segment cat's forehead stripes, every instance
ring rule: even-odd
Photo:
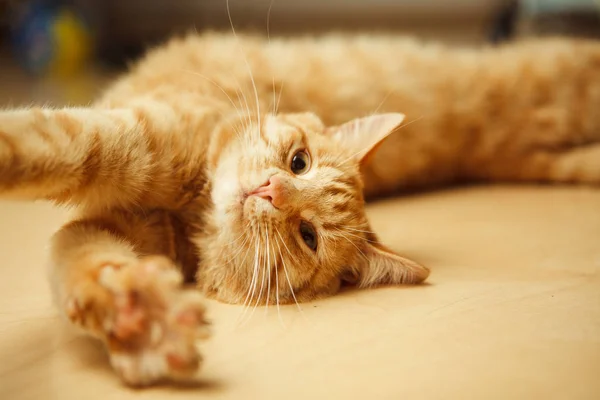
[[[302,141],[304,141],[306,136],[303,130],[282,121],[273,116],[267,116],[261,130],[261,137],[266,141],[270,143]]]

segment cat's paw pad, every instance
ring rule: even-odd
[[[106,265],[100,271],[98,282],[111,296],[111,307],[103,324],[104,334],[113,367],[128,384],[137,385],[149,384],[162,379],[181,379],[193,377],[201,363],[201,357],[196,346],[198,338],[204,338],[208,334],[201,294],[194,290],[182,290],[182,276],[166,259],[152,257],[124,267]]]

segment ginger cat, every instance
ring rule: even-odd
[[[404,190],[465,181],[525,181],[600,184],[600,44],[596,42],[557,40],[532,41],[479,50],[450,49],[391,36],[343,36],[267,40],[261,37],[207,33],[174,40],[152,52],[89,108],[8,110],[0,113],[0,192],[5,196],[46,200],[77,207],[77,216],[57,233],[52,242],[52,287],[57,306],[73,323],[106,343],[112,365],[126,383],[138,385],[193,376],[202,361],[194,343],[206,331],[200,291],[182,289],[182,281],[195,281],[203,293],[221,301],[251,306],[305,301],[336,293],[344,281],[361,286],[420,283],[430,270],[387,249],[370,230],[363,200]]]

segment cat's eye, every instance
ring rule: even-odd
[[[297,175],[301,175],[307,172],[310,168],[310,157],[308,153],[304,150],[299,150],[301,151],[296,152],[292,158],[290,167],[292,172]]]
[[[300,224],[300,234],[303,240],[306,244],[311,250],[316,251],[317,245],[317,238],[315,230],[313,226],[309,222],[302,221]]]

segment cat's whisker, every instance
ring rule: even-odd
[[[256,292],[258,287],[258,282],[260,278],[260,274],[262,258],[262,248],[260,245],[261,231],[261,227],[259,222],[258,225],[256,240],[256,255],[253,276],[251,284],[252,284],[252,292],[250,300],[248,304],[249,309],[253,303],[256,296]]]
[[[207,81],[212,84],[222,92],[227,98],[236,111],[238,109],[236,104],[224,88],[220,85],[210,78],[198,72],[185,69],[181,69],[181,72],[189,73],[201,78]]]
[[[252,71],[247,58],[243,50],[240,42],[236,32],[234,26],[231,15],[229,0],[226,0],[226,5],[228,17],[232,31],[233,35],[236,40],[241,53],[242,53],[247,70],[253,86],[257,111],[257,117],[258,131],[257,135],[260,136],[261,128],[260,109],[260,105],[257,87],[253,76]]]
[[[261,258],[262,262],[260,272],[262,272],[261,284],[256,302],[254,304],[253,309],[248,319],[249,320],[251,319],[259,304],[261,299],[264,292],[264,288],[266,275],[268,267],[269,266],[265,265],[268,258],[268,250],[266,247],[266,241],[265,244],[265,253]],[[267,233],[268,235],[268,226],[265,226]]]
[[[248,257],[251,253],[251,246],[247,246],[244,256],[241,262],[234,265],[234,268],[238,269],[237,268],[239,265],[244,266],[246,265],[246,261]],[[248,292],[245,299],[244,298],[243,307],[245,307],[248,298],[249,292]],[[240,297],[238,303],[240,303],[242,299]],[[232,257],[232,261],[235,262],[235,261]],[[239,269],[237,273],[239,274]],[[238,316],[238,320],[239,322],[239,318]]]
[[[238,89],[236,91],[237,96],[241,106],[243,100],[246,110],[243,118],[240,116],[243,122],[245,132],[248,132],[252,127],[253,122],[251,116],[251,112],[249,104],[245,95],[243,89],[239,83],[236,78],[236,84],[238,85]]]
[[[345,231],[342,229],[340,229],[336,228],[335,230],[341,233],[349,235],[356,238],[360,240],[365,240],[365,238],[357,234],[350,232]]]
[[[240,246],[240,250],[241,249],[245,247],[246,249],[245,255],[241,265],[245,265],[245,263],[244,262],[249,253],[251,249],[252,248],[250,244],[254,239],[255,236],[254,231],[251,231],[252,237],[248,236],[245,241],[243,245]]]
[[[281,84],[279,88],[279,92],[275,106],[275,113],[276,115],[279,111],[279,108],[281,100],[284,84],[284,82],[281,82]]]
[[[269,305],[271,289],[271,266],[270,253],[271,251],[269,241],[269,235],[268,226],[266,226],[266,241],[267,257],[267,261],[266,265],[268,274],[267,291],[265,302],[265,314],[267,314]]]
[[[370,234],[376,234],[372,231],[367,230],[363,230],[346,226],[343,226],[342,229],[344,230],[348,230],[352,231],[365,233]]]
[[[229,262],[235,262],[235,261],[237,257],[246,246],[246,244],[250,241],[249,237],[246,237],[242,243],[240,245],[238,250],[232,255],[227,258],[231,261]]]
[[[242,238],[244,238],[244,240],[240,246],[238,250],[234,255],[230,255],[227,259],[227,263],[235,262],[235,260],[237,256],[245,246],[246,242],[248,241],[248,237],[245,236],[243,231],[238,237],[222,247],[217,257],[217,259],[221,260],[223,255],[226,250],[228,250],[235,245],[236,242]]]
[[[425,115],[421,115],[421,116],[415,119],[404,124],[399,126],[392,131],[392,133],[393,133],[401,129],[405,128],[405,127],[414,123],[417,122],[425,117]]]
[[[239,240],[243,238],[245,239],[249,238],[245,235],[245,232],[242,232],[238,237],[229,243],[229,245],[232,245],[239,241]]]
[[[273,75],[272,80],[272,90],[273,98],[272,97],[271,113],[274,115],[278,114],[277,113],[277,111],[275,107],[276,105],[276,95],[277,95],[275,87],[275,78]]]
[[[286,278],[288,284],[291,292],[291,294],[298,309],[301,313],[304,317],[304,315],[303,311],[295,295],[291,281],[288,274],[284,259],[282,257],[282,264]],[[276,231],[276,232],[285,248],[292,259],[293,259],[293,256],[291,252],[287,246],[284,240],[279,231],[275,227]]]
[[[387,100],[390,96],[395,90],[394,89],[390,89],[379,104],[371,114],[371,115],[375,115]]]
[[[266,29],[267,31],[267,39],[270,46],[271,41],[270,36],[270,23],[271,11],[273,6],[274,0],[271,0],[267,13]],[[277,114],[277,110],[275,107],[277,103],[276,102],[275,78],[275,77],[273,75],[272,80],[273,98],[272,111],[275,116]]]
[[[255,265],[252,286],[252,295],[249,302],[244,314],[251,308],[253,309],[248,316],[245,322],[249,322],[255,312],[257,307],[261,300],[264,291],[265,275],[264,261],[266,260],[265,255],[262,251],[264,249],[260,245],[260,239],[262,234],[259,223],[259,233],[257,236],[257,257],[255,261]],[[258,285],[259,278],[261,283],[259,290]],[[257,288],[259,293],[256,295]]]
[[[253,128],[252,119],[252,114],[244,89],[240,84],[238,80],[234,75],[234,79],[239,89],[238,94],[238,99],[240,99],[240,103],[241,105],[240,93],[243,98],[246,109],[247,115],[247,119],[244,120],[245,124],[245,128],[248,132],[248,128]],[[227,0],[226,3],[227,11],[229,20],[233,35],[235,38],[239,48],[241,49],[241,45],[234,27],[230,11],[229,0]],[[244,54],[243,53],[245,62],[251,77],[252,76],[248,62]]]
[[[189,73],[206,80],[207,81],[212,84],[220,90],[227,98],[231,104],[238,115],[239,119],[243,119],[243,116],[240,110],[239,106],[241,106],[241,100],[238,94],[238,100],[240,100],[240,104],[236,104],[231,97],[224,88],[213,80],[206,76],[202,74],[195,71],[185,70],[187,69],[181,69],[182,72]],[[239,139],[241,137],[240,132],[231,124],[230,125],[234,130]]]
[[[319,230],[317,231],[318,239],[319,243],[324,243],[325,241],[325,237],[321,230]],[[321,246],[322,251],[324,252],[324,256],[327,258],[329,258],[329,253],[328,246]]]
[[[280,309],[279,290],[279,286],[278,265],[275,265],[275,272],[276,294],[276,304],[278,316],[278,318],[283,327],[285,328],[285,324],[282,319]],[[283,264],[283,255],[282,255],[280,246],[278,240],[274,237],[275,244],[277,245],[278,255],[279,253],[279,259]]]
[[[250,246],[250,244],[254,238],[254,232],[252,232],[252,239],[249,239],[248,241],[248,245],[244,245],[245,248],[246,246],[246,250],[244,254],[244,257],[239,265],[245,266],[248,255],[252,254],[251,253],[252,246]],[[244,299],[243,305],[245,306],[247,302],[249,294],[249,291],[248,293],[245,300]]]
[[[223,246],[221,254],[218,256],[222,255],[222,252],[232,246],[236,243],[239,241],[237,240],[243,239],[241,238],[247,239],[247,236],[246,238],[243,231],[238,237],[232,240],[224,246]]]
[[[367,259],[367,257],[361,249],[341,231],[337,230],[339,234],[338,236],[343,238],[344,239],[349,243],[356,248],[359,253],[366,259]],[[333,233],[334,235],[336,234],[334,233]]]
[[[254,264],[251,281],[249,285],[248,292],[246,299],[243,305],[244,308],[242,313],[238,319],[239,320],[241,319],[243,324],[243,319],[247,312],[250,304],[251,304],[254,298],[256,287],[257,276],[258,268],[259,248],[260,226],[258,227],[259,233],[258,235],[254,235],[255,230],[253,228],[253,237],[255,240],[255,246]]]
[[[266,27],[267,31],[267,37],[269,44],[270,42],[270,21],[271,13],[274,2],[274,0],[271,0],[268,8],[267,15]]]

